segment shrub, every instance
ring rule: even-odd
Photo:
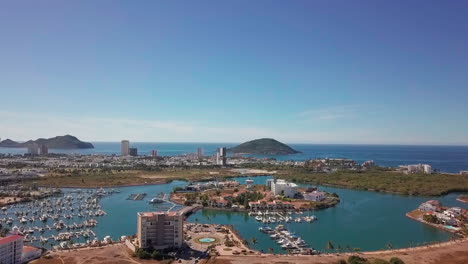
[[[423,220],[427,222],[432,223],[438,224],[439,222],[438,218],[436,216],[427,214],[423,216]]]
[[[390,260],[390,264],[405,264],[404,261],[399,258],[395,257],[392,257]]]
[[[350,256],[348,259],[348,263],[351,264],[366,264],[368,263],[367,259],[364,258],[359,256]]]

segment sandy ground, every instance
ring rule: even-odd
[[[2,206],[20,202],[24,199],[20,198],[16,198],[16,202],[15,199],[14,201],[15,197],[2,197],[4,198],[0,198],[0,205]]]
[[[44,259],[44,258],[30,262],[30,263],[35,264],[109,264],[113,263],[118,264],[129,264],[134,263],[138,264],[143,263],[155,263],[155,261],[146,261],[132,258],[128,249],[125,245],[121,244],[117,244],[99,248],[89,248],[76,250],[66,251],[51,252],[52,259]]]
[[[448,264],[468,264],[468,239],[463,242],[453,243],[446,243],[434,246],[390,251],[381,251],[352,254],[326,254],[314,256],[285,256],[273,255],[251,256],[219,256],[208,261],[209,264],[238,264],[242,263],[257,264],[271,263],[282,264],[332,264],[341,259],[346,259],[351,255],[359,255],[370,260],[377,258],[388,260],[392,257],[399,257],[407,264],[437,264],[441,263]]]
[[[452,242],[426,247],[388,251],[382,251],[359,253],[353,254],[364,257],[370,260],[377,258],[389,260],[392,257],[398,257],[405,261],[406,264],[464,264],[468,263],[468,240],[461,242]],[[126,246],[122,244],[107,246],[108,247],[55,252],[51,253],[52,259],[43,259],[30,262],[34,264],[106,264],[114,263],[121,264],[142,263],[140,264],[157,263],[157,261],[147,260],[141,260],[132,258]],[[315,256],[285,256],[264,254],[260,255],[219,256],[208,261],[209,264],[240,264],[244,263],[255,264],[322,264],[331,264],[341,259],[347,259],[351,254],[326,254]]]

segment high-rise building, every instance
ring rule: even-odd
[[[129,148],[129,155],[132,156],[138,156],[138,149],[136,148]]]
[[[225,166],[227,162],[226,149],[226,147],[222,147],[217,149],[216,158],[216,164],[218,165]]]
[[[5,264],[21,264],[22,262],[23,239],[23,236],[17,235],[11,235],[4,237],[0,237],[0,263]]]
[[[157,157],[158,155],[158,151],[156,150],[152,150],[151,153],[151,157]]]
[[[39,146],[36,144],[31,144],[27,146],[28,150],[28,154],[33,155],[38,155],[39,153]]]
[[[203,157],[203,148],[197,148],[197,157],[198,159],[202,159]]]
[[[137,237],[140,248],[147,248],[151,247],[155,249],[176,248],[181,248],[183,241],[183,223],[184,219],[182,213],[178,212],[141,212],[137,214]]]
[[[121,156],[128,156],[130,153],[129,148],[130,150],[130,142],[127,140],[122,140],[121,143]]]
[[[41,145],[40,145],[39,149],[40,155],[47,155],[48,153],[48,149],[47,145],[43,144]]]

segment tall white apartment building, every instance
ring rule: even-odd
[[[204,154],[203,152],[203,148],[197,148],[197,157],[198,159],[202,159]]]
[[[183,223],[184,219],[182,213],[178,212],[141,212],[137,214],[138,218],[137,223],[137,235],[140,248],[147,248],[151,246],[155,249],[176,248],[181,248],[183,241]]]
[[[130,155],[130,144],[129,140],[122,140],[121,143],[121,156],[126,156]]]
[[[217,149],[216,160],[216,164],[218,165],[225,166],[227,163],[227,151],[226,147],[222,147]]]
[[[23,239],[23,236],[17,235],[11,235],[4,237],[0,237],[0,263],[3,264],[21,264],[22,262]]]

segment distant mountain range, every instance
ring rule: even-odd
[[[274,139],[268,138],[261,138],[263,139],[258,139],[246,142],[239,145],[235,147],[228,149],[228,152],[239,154],[256,154],[263,155],[261,154],[268,155],[285,155],[290,154],[301,153],[293,149],[289,146]]]
[[[0,142],[0,147],[11,148],[27,148],[28,146],[36,144],[41,145],[45,145],[51,149],[87,149],[94,148],[93,144],[86,142],[81,141],[77,138],[73,136],[69,135],[63,136],[58,136],[51,138],[46,139],[42,138],[35,140],[31,140],[24,142],[17,142],[10,139],[7,139]]]

